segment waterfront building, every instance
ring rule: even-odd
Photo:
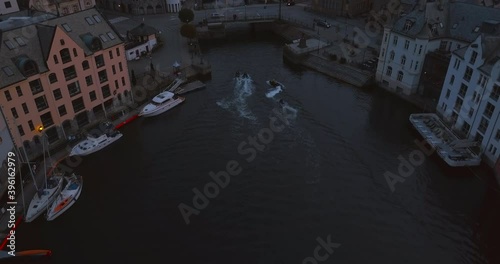
[[[351,17],[359,15],[365,13],[369,12],[373,6],[373,2],[370,0],[311,0],[311,10],[333,16],[342,16]]]
[[[12,13],[17,12],[20,10],[18,5],[17,0],[0,0],[0,15],[8,14]]]
[[[31,8],[38,11],[42,11],[59,15],[66,15],[95,7],[95,0],[56,0],[58,1],[50,0],[29,0],[29,8]]]
[[[141,23],[140,25],[128,31],[127,39],[127,43],[125,46],[126,52],[126,56],[127,60],[134,60],[151,53],[157,44],[157,38],[158,30],[150,26]]]
[[[428,65],[433,65],[432,60],[445,66],[449,64],[451,52],[466,46],[476,39],[482,32],[482,22],[488,20],[494,20],[500,18],[500,10],[483,6],[468,3],[454,2],[444,0],[428,2],[422,0],[409,14],[401,17],[393,24],[384,28],[384,33],[380,50],[379,60],[376,73],[376,79],[379,85],[391,91],[408,95],[417,94],[424,94],[424,87],[420,86],[420,79],[432,80],[426,89],[432,89],[426,93],[434,96],[441,94],[439,90],[443,81],[439,75],[443,67],[436,66],[437,71],[433,71],[432,68],[426,67],[427,71],[423,71],[423,66],[428,54],[432,56]],[[423,73],[435,76],[422,76]]]
[[[469,45],[453,52],[443,88],[438,104],[437,111],[451,126],[455,133],[462,137],[479,143],[481,147],[481,152],[486,163],[493,167],[500,154],[500,112],[500,21],[486,21],[481,25],[483,33],[479,36]]]
[[[131,88],[125,53],[124,42],[95,8],[82,11],[32,24],[5,30],[1,33],[0,54],[0,103],[15,144],[27,152],[30,157],[40,154],[42,140],[47,140],[51,147],[64,143],[68,136],[95,122],[123,109],[122,105],[131,101]],[[37,130],[44,127],[43,139]]]
[[[96,3],[98,7],[110,10],[137,15],[156,14],[166,13],[165,3],[166,4],[165,0],[146,0],[142,1],[130,0],[97,0]],[[178,1],[179,0],[173,0]]]

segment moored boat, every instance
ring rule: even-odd
[[[283,89],[286,87],[281,83],[273,79],[274,80],[269,80],[265,82],[270,86],[274,88],[279,87],[281,87]]]
[[[158,115],[163,113],[167,111],[184,102],[185,98],[180,96],[178,96],[173,93],[168,91],[164,91],[153,98],[151,102],[144,107],[139,114],[139,116],[149,117]]]
[[[71,152],[70,152],[69,156],[73,156],[77,155],[84,156],[93,153],[102,149],[121,138],[124,135],[118,131],[113,131],[111,132],[105,133],[97,137],[88,136],[86,139],[80,142],[72,148]]]
[[[47,212],[46,218],[49,222],[53,220],[62,214],[70,208],[77,200],[80,196],[82,190],[83,184],[83,180],[82,176],[73,174],[69,177],[65,177],[66,182],[67,182],[64,188],[52,203],[49,208]]]
[[[62,175],[54,175],[48,179],[44,188],[39,190],[32,199],[31,201],[25,217],[25,222],[31,222],[36,219],[39,215],[43,213],[54,200],[62,189],[63,181],[64,180]]]

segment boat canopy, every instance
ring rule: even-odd
[[[166,91],[164,92],[163,92],[154,97],[152,101],[155,103],[160,104],[165,102],[174,97],[174,94],[170,92]]]

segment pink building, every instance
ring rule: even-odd
[[[109,24],[94,8],[33,24],[3,31],[0,36],[0,103],[14,141],[18,147],[22,147],[30,154],[36,154],[40,149],[42,139],[38,127],[44,127],[43,133],[47,136],[49,144],[54,145],[65,141],[67,137],[91,123],[123,108],[122,105],[132,101],[131,88],[123,41]]]

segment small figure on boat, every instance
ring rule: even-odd
[[[274,88],[281,87],[283,89],[285,88],[283,84],[279,82],[274,79],[267,81],[268,85],[269,85]]]
[[[279,85],[276,80],[274,80],[274,79],[270,81],[270,85],[273,86],[274,86],[274,87]]]

